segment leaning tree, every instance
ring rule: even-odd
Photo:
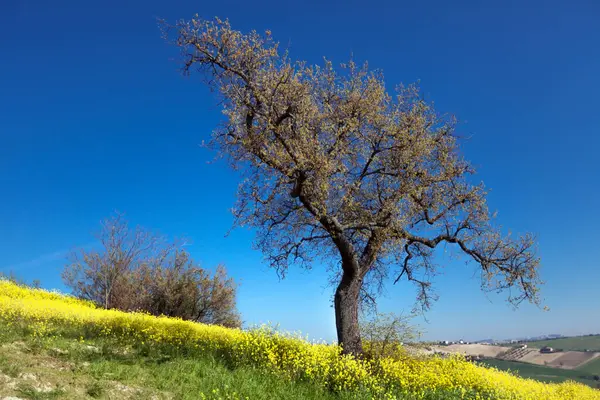
[[[538,260],[534,250],[534,237],[530,234],[514,239],[502,235],[486,205],[484,185],[471,183],[472,167],[459,155],[454,120],[440,115],[420,96],[416,86],[399,86],[392,96],[386,89],[382,74],[350,62],[337,69],[328,60],[319,66],[291,60],[286,51],[280,51],[270,32],[245,34],[232,29],[228,21],[217,19],[210,21],[196,17],[171,25],[162,23],[166,37],[174,41],[182,52],[184,73],[201,72],[210,88],[219,93],[225,119],[223,125],[215,131],[211,144],[243,174],[234,213],[237,225],[255,227],[257,245],[271,265],[283,276],[291,263],[309,267],[316,258],[331,261],[328,265],[337,284],[334,301],[338,340],[346,353],[360,354],[362,350],[358,319],[361,300],[374,298],[384,281],[391,278],[396,284],[402,277],[418,285],[417,303],[428,309],[432,300],[431,277],[435,272],[434,251],[439,245],[452,245],[479,266],[484,290],[513,289],[509,298],[515,305],[526,299],[538,304]]]

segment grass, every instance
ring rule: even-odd
[[[63,393],[63,391],[59,389],[53,389],[46,391],[40,391],[39,388],[31,384],[25,383],[19,383],[17,389],[18,394],[28,399],[37,400],[48,400],[60,398]]]
[[[231,369],[212,357],[190,358],[184,355],[170,354],[148,348],[134,349],[106,339],[87,340],[83,342],[74,339],[56,338],[33,338],[5,327],[0,327],[0,397],[9,396],[35,400],[58,399],[248,399],[254,400],[281,399],[315,399],[334,400],[366,399],[371,397],[356,392],[335,394],[308,384],[284,381],[274,376],[249,367]]]
[[[2,326],[0,330],[0,397],[9,396],[35,400],[70,399],[224,399],[291,399],[318,399],[331,400],[370,399],[371,395],[354,392],[332,393],[309,384],[297,382],[284,381],[272,375],[250,367],[230,368],[212,357],[189,357],[149,346],[134,348],[106,338],[91,339],[84,341],[59,337],[37,338],[26,335],[18,328]],[[586,371],[565,370],[501,360],[486,360],[483,364],[503,370],[513,370],[523,377],[548,382],[562,382],[570,379],[595,387],[597,383]]]
[[[597,358],[577,368],[577,370],[588,374],[595,375],[599,375],[600,377],[600,358]]]
[[[19,376],[21,372],[21,368],[16,364],[9,358],[6,356],[2,354],[0,354],[0,371],[1,371],[9,377],[15,378]]]
[[[594,380],[593,376],[594,374],[584,370],[571,370],[555,368],[520,362],[495,359],[488,359],[480,362],[485,366],[495,367],[495,368],[506,371],[509,370],[515,372],[521,377],[533,379],[544,382],[552,382],[557,383],[572,380],[585,384],[592,387],[596,387],[600,382]]]
[[[600,335],[595,335],[591,336],[581,336],[535,341],[527,342],[528,347],[541,348],[546,346],[561,349],[565,351],[586,351],[586,349],[590,351],[600,351]]]
[[[600,392],[577,382],[547,384],[530,379],[524,379],[502,371],[477,366],[458,357],[411,357],[401,352],[389,358],[363,360],[341,355],[339,347],[305,341],[297,335],[284,335],[266,327],[244,331],[142,314],[99,309],[87,303],[52,292],[30,289],[0,281],[0,354],[6,367],[0,373],[0,397],[13,396],[32,398],[178,399],[223,400],[259,399],[317,399],[456,400],[461,399],[600,400]]]

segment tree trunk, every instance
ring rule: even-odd
[[[338,342],[342,347],[343,353],[348,354],[358,355],[362,354],[362,344],[359,327],[358,316],[360,290],[362,285],[362,277],[358,274],[345,271],[335,293],[334,301]]]

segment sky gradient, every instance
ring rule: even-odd
[[[229,18],[235,30],[271,30],[275,38],[289,48],[292,58],[319,64],[324,56],[338,64],[352,57],[384,72],[388,86],[419,81],[426,99],[434,101],[438,110],[457,115],[464,152],[490,190],[489,204],[503,226],[515,232],[536,232],[542,259],[543,299],[550,312],[526,304],[514,311],[504,300],[508,294],[487,295],[480,292],[474,266],[448,260],[434,283],[440,298],[425,318],[418,319],[427,339],[479,339],[537,335],[547,333],[577,334],[600,332],[600,216],[595,209],[600,203],[600,168],[597,157],[600,144],[600,3],[594,1],[460,2],[460,6],[444,1],[402,2],[278,2],[106,1],[99,2],[6,0],[0,3],[0,272],[13,272],[26,279],[40,279],[44,287],[65,289],[59,277],[67,252],[74,247],[95,247],[92,234],[99,226],[99,221],[119,209],[133,223],[193,241],[187,250],[208,269],[222,262],[239,282],[238,305],[245,323],[278,322],[285,330],[299,330],[314,338],[335,339],[335,325],[326,273],[320,264],[307,271],[292,269],[283,282],[263,261],[260,253],[252,249],[252,231],[235,229],[227,238],[238,180],[223,162],[209,163],[215,155],[199,147],[222,118],[214,97],[202,84],[198,76],[181,77],[177,49],[163,42],[155,18],[173,21],[194,16]],[[404,281],[388,288],[380,303],[381,311],[409,311],[412,307],[416,290]]]

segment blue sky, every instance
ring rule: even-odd
[[[95,246],[91,234],[113,210],[124,211],[130,221],[175,236],[186,236],[194,242],[187,249],[209,269],[222,262],[241,284],[238,298],[240,310],[248,323],[279,322],[282,328],[332,340],[336,333],[324,268],[315,264],[311,272],[293,268],[283,282],[262,261],[262,255],[252,249],[252,231],[236,230],[226,238],[232,219],[228,209],[234,204],[237,177],[223,162],[208,163],[214,155],[198,146],[219,122],[220,112],[213,96],[196,77],[184,78],[178,73],[177,50],[161,40],[155,17],[173,20],[194,15],[228,18],[237,30],[271,29],[276,39],[289,46],[293,58],[319,63],[324,55],[336,63],[346,61],[351,53],[357,61],[368,60],[371,67],[382,69],[390,86],[419,80],[426,98],[435,101],[438,110],[455,114],[460,122],[458,133],[469,138],[462,149],[478,170],[478,176],[492,191],[488,199],[501,224],[515,232],[537,232],[545,285],[542,293],[549,313],[527,304],[515,311],[504,302],[505,296],[481,294],[473,267],[458,261],[448,261],[435,283],[440,299],[420,323],[427,339],[484,339],[555,333],[571,334],[600,332],[600,250],[599,215],[595,208],[600,204],[600,168],[597,155],[600,144],[600,25],[600,3],[595,1],[459,2],[434,1],[412,2],[231,1],[211,2],[173,1],[47,1],[7,0],[0,2],[0,271],[12,271],[27,279],[39,278],[45,288],[64,288],[59,277],[67,251],[75,246]],[[381,303],[381,311],[407,311],[413,306],[414,288],[406,283],[389,287]]]

